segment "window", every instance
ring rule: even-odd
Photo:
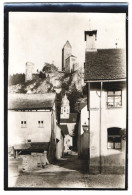
[[[108,137],[107,148],[110,149],[121,149],[121,135],[120,131],[121,133],[121,128],[114,127],[112,128],[108,128]]]
[[[38,121],[38,126],[39,128],[43,128],[43,121]]]
[[[108,91],[107,94],[107,106],[108,108],[117,107],[121,107],[122,105],[122,91]]]
[[[66,107],[64,107],[64,112],[66,112]]]
[[[21,121],[21,128],[26,128],[26,121]]]

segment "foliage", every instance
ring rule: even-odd
[[[44,74],[42,71],[41,72],[40,70],[39,77],[40,78],[46,78],[45,72]]]
[[[78,99],[82,97],[82,93],[77,90],[75,85],[73,85],[68,93],[67,93],[69,101],[70,101],[71,112],[75,112],[75,108],[74,110],[75,106],[76,102],[79,100]]]
[[[25,82],[25,74],[17,74],[19,73],[11,75],[9,77],[9,83],[8,81],[9,85],[11,85],[24,84]]]
[[[123,140],[126,140],[126,129],[122,129],[120,132],[121,135]]]
[[[43,72],[50,73],[56,72],[58,70],[56,66],[53,64],[45,63],[44,67],[42,69]]]

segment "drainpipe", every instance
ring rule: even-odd
[[[101,81],[100,95],[100,125],[99,138],[99,151],[100,155],[99,153],[100,157],[100,175],[102,171],[102,161],[101,154],[102,156],[101,151],[101,136],[102,122],[102,88],[103,84]]]
[[[88,83],[88,88],[87,99],[87,103],[88,117],[88,130],[89,134],[88,141],[88,169],[89,171],[90,159],[90,83]]]

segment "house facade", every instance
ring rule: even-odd
[[[35,152],[40,153],[44,152],[42,151],[47,151],[49,160],[50,161],[57,157],[56,154],[60,156],[62,155],[63,151],[63,150],[56,151],[58,143],[63,139],[61,136],[61,131],[57,128],[56,105],[56,94],[52,93],[47,93],[49,94],[9,94],[8,109],[8,145],[13,146],[16,153],[26,153],[31,154]]]
[[[85,81],[87,85],[87,103],[80,111],[80,119],[78,133],[78,143],[79,157],[85,157],[89,156],[88,166],[90,171],[99,171],[101,174],[103,171],[116,173],[115,172],[123,173],[125,169],[126,153],[126,143],[125,139],[126,125],[126,60],[125,51],[122,49],[96,49],[97,32],[95,29],[90,31],[85,31],[86,48],[85,57]],[[88,139],[84,147],[83,143],[83,136],[86,132],[87,128]]]

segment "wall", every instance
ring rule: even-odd
[[[73,65],[73,72],[78,70],[79,68],[79,64],[75,62]]]
[[[122,107],[120,108],[107,108],[107,103],[106,105],[107,99],[107,92],[103,91],[102,93],[102,97],[101,122],[101,140],[100,139],[100,110],[96,108],[97,109],[93,108],[91,104],[90,117],[90,158],[91,158],[90,162],[93,167],[93,165],[98,166],[100,163],[100,150],[99,148],[101,147],[101,162],[102,166],[124,166],[125,164],[125,144],[122,140],[122,149],[107,149],[107,129],[111,127],[118,127],[123,129],[126,128],[126,97],[125,99],[126,92],[124,89],[122,92]],[[96,93],[95,92],[94,102],[96,102],[96,104],[99,104],[100,99]],[[100,143],[100,141],[101,142],[101,146]]]
[[[118,127],[123,129],[126,128],[126,91],[124,88],[122,91],[122,107],[120,108],[107,108],[107,103],[106,105],[107,99],[107,92],[105,91],[102,92],[102,96],[101,123],[102,125],[101,130],[101,137],[100,135],[100,108],[99,110],[100,102],[100,92],[92,91],[90,93],[90,164],[91,168],[94,167],[99,167],[100,165],[100,141],[101,143],[101,163],[104,168],[108,166],[118,167],[125,166],[125,141],[122,140],[122,148],[117,150],[118,149],[107,149],[107,129],[111,127]],[[78,138],[78,144],[79,156],[82,150],[81,145],[81,136],[83,133],[82,125],[87,121],[88,121],[88,117],[87,106],[85,106],[81,111],[79,126],[79,127],[78,131],[80,136]]]
[[[72,48],[71,47],[67,47],[66,45],[66,47],[62,49],[62,70],[65,70],[65,61],[72,53]]]
[[[70,72],[73,72],[74,70],[74,66],[73,66],[76,62],[76,57],[70,57]]]
[[[34,64],[30,62],[27,62],[26,64],[26,68],[25,81],[29,81],[32,80],[32,74],[34,70]]]
[[[70,57],[66,59],[65,62],[65,71],[66,73],[70,73]]]
[[[73,141],[71,136],[69,135],[65,135],[64,140],[64,152],[68,152],[70,146],[73,146]]]
[[[83,125],[85,124],[88,125],[88,116],[87,105],[81,110],[80,115],[80,120],[78,126],[78,144],[77,142],[78,150],[78,154],[79,158],[82,158],[84,156],[83,153],[83,147],[84,145],[83,143],[84,139],[83,141],[84,133],[82,126]],[[88,142],[85,142],[85,148],[87,147],[88,149]]]
[[[96,51],[97,50],[96,45],[95,34],[92,35],[94,36],[89,36],[87,33],[86,38],[87,42],[86,43],[86,51],[94,51],[95,50]]]
[[[27,142],[27,139],[31,139],[32,142],[48,142],[50,141],[51,131],[51,112],[42,112],[44,111],[38,112],[30,112],[10,111],[9,109],[8,114],[8,141],[9,145],[18,144]],[[28,127],[24,128],[21,128],[21,121],[25,121],[27,122],[26,126]],[[38,121],[44,121],[43,128],[39,128],[38,125]]]
[[[72,57],[72,56],[68,58],[65,60],[65,72],[68,73],[75,71],[76,69],[77,71],[78,63],[77,65],[76,60],[77,62],[76,57]],[[74,69],[74,65],[75,63],[77,67],[75,67],[75,70]]]
[[[60,131],[60,138],[56,144],[56,158],[59,159],[62,157],[63,157],[64,149],[64,139]]]

